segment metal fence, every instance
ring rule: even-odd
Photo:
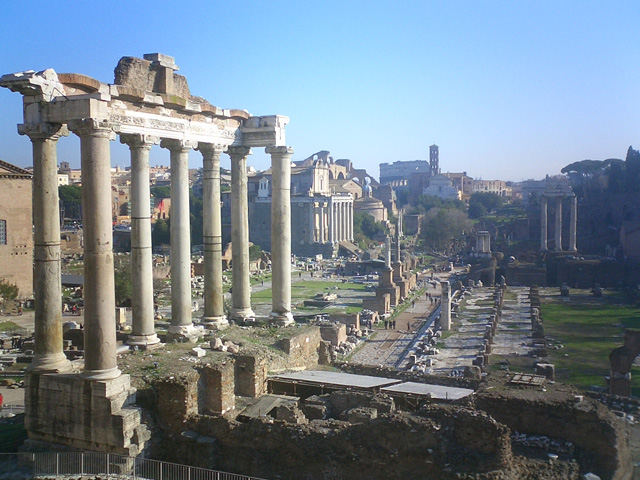
[[[28,453],[6,454],[0,453],[0,472],[15,476],[1,476],[4,478],[20,480],[27,479],[66,477],[70,475],[78,475],[88,478],[96,477],[102,479],[179,480],[263,480],[259,478],[171,463],[135,457],[104,453],[71,452],[67,453]]]

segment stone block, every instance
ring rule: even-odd
[[[370,421],[376,418],[378,413],[375,408],[363,407],[357,407],[352,409],[351,409],[346,412],[347,421],[354,424],[368,423]]]

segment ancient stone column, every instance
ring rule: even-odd
[[[330,200],[329,207],[329,240],[331,244],[335,244],[335,230],[334,228],[335,224],[334,219],[335,209],[335,205],[332,200],[331,202]]]
[[[324,212],[325,214],[324,206],[324,202],[320,202],[319,205],[319,243],[324,243],[325,235],[325,223]]]
[[[149,164],[149,153],[152,145],[159,143],[159,138],[143,135],[121,135],[120,142],[129,146],[131,155],[131,260],[132,300],[132,331],[127,341],[129,345],[145,346],[159,343],[160,341],[155,332],[154,315],[152,250],[151,229],[151,224]]]
[[[387,236],[385,240],[385,268],[389,269],[393,268],[391,266],[391,237]]]
[[[577,198],[577,196],[570,197],[570,220],[569,243],[569,250],[574,252],[577,251],[576,237],[577,225]]]
[[[451,291],[450,286],[448,281],[441,281],[441,311],[440,320],[441,330],[446,331],[451,330]]]
[[[348,206],[348,210],[349,214],[348,219],[349,241],[353,242],[354,240],[353,227],[353,203],[349,201]]]
[[[208,328],[222,329],[229,325],[224,312],[223,293],[221,219],[220,204],[221,200],[220,187],[220,156],[226,147],[222,145],[198,143],[198,149],[203,155],[203,231],[204,253],[204,315],[202,321]]]
[[[309,243],[312,243],[311,244],[315,242],[315,202],[311,200],[310,204],[309,225]]]
[[[169,337],[193,340],[195,333],[192,320],[191,301],[191,256],[190,233],[189,194],[188,163],[188,156],[191,149],[198,145],[194,142],[172,139],[163,139],[160,146],[170,151],[171,187],[170,236],[171,237],[170,252],[171,278],[171,324],[168,329]]]
[[[338,215],[339,229],[339,240],[343,242],[346,238],[345,237],[345,228],[344,207],[344,202],[341,202],[337,205],[339,205]]]
[[[540,197],[541,213],[541,244],[540,251],[548,251],[547,237],[548,238],[547,211],[547,197],[543,195]]]
[[[34,358],[28,369],[34,372],[58,372],[70,370],[70,363],[63,352],[62,307],[60,251],[60,218],[57,169],[57,140],[62,136],[68,136],[68,131],[66,127],[56,124],[39,123],[34,125],[19,125],[18,130],[21,135],[28,135],[32,142],[33,156],[33,179],[32,194],[34,233],[34,261],[35,332]]]
[[[555,251],[562,251],[562,197],[558,197],[556,200],[555,223]]]
[[[110,151],[109,143],[115,136],[108,121],[89,118],[70,122],[67,127],[80,137],[81,149],[82,200],[83,220],[84,262],[84,377],[95,380],[105,380],[118,377],[121,372],[117,367],[116,352],[115,288],[114,277],[111,194]]]
[[[291,209],[290,205],[291,159],[293,148],[284,146],[268,147],[264,150],[271,155],[272,163],[271,243],[272,265],[272,303],[271,322],[279,326],[287,326],[295,323],[291,311]]]
[[[232,285],[232,300],[231,319],[242,322],[255,318],[250,302],[250,271],[249,248],[248,199],[246,162],[247,156],[252,153],[250,147],[232,146],[227,149],[231,160],[232,192],[232,204],[231,208],[232,218],[232,266],[233,270]]]
[[[342,210],[342,203],[338,202],[336,206],[336,219],[337,237],[337,241],[339,242],[343,241],[343,237]]]

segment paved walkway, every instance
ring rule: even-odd
[[[437,306],[436,302],[432,303],[422,293],[416,300],[414,306],[409,306],[406,310],[396,317],[396,329],[384,329],[384,323],[375,328],[376,332],[372,338],[367,339],[362,347],[351,356],[350,363],[373,365],[381,365],[395,368],[407,347],[412,343],[416,335]],[[439,298],[441,290],[439,284],[435,288],[428,284],[427,293],[431,294],[434,299]],[[448,278],[448,274],[436,278],[443,279]]]

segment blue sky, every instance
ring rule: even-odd
[[[113,82],[113,70],[120,57],[159,52],[174,56],[194,95],[202,96],[218,107],[245,109],[256,115],[280,114],[290,116],[286,142],[295,148],[294,159],[302,159],[320,150],[329,150],[335,158],[348,158],[378,177],[378,163],[428,158],[428,145],[439,144],[442,171],[466,171],[475,178],[519,180],[558,173],[565,164],[584,159],[623,158],[629,145],[640,147],[640,36],[637,29],[640,2],[544,1],[236,1],[30,1],[26,4],[8,1],[2,5],[3,45],[0,51],[0,73],[53,68],[57,71],[82,73],[107,83]],[[20,95],[0,88],[0,159],[23,166],[31,165],[31,142],[15,133],[23,115]],[[58,158],[79,166],[79,141],[71,137],[60,141]],[[112,164],[129,165],[126,147],[112,142]],[[168,164],[168,152],[157,147],[151,151],[151,164]],[[266,169],[269,159],[259,148],[248,163]],[[192,152],[191,166],[198,166],[199,154]]]

